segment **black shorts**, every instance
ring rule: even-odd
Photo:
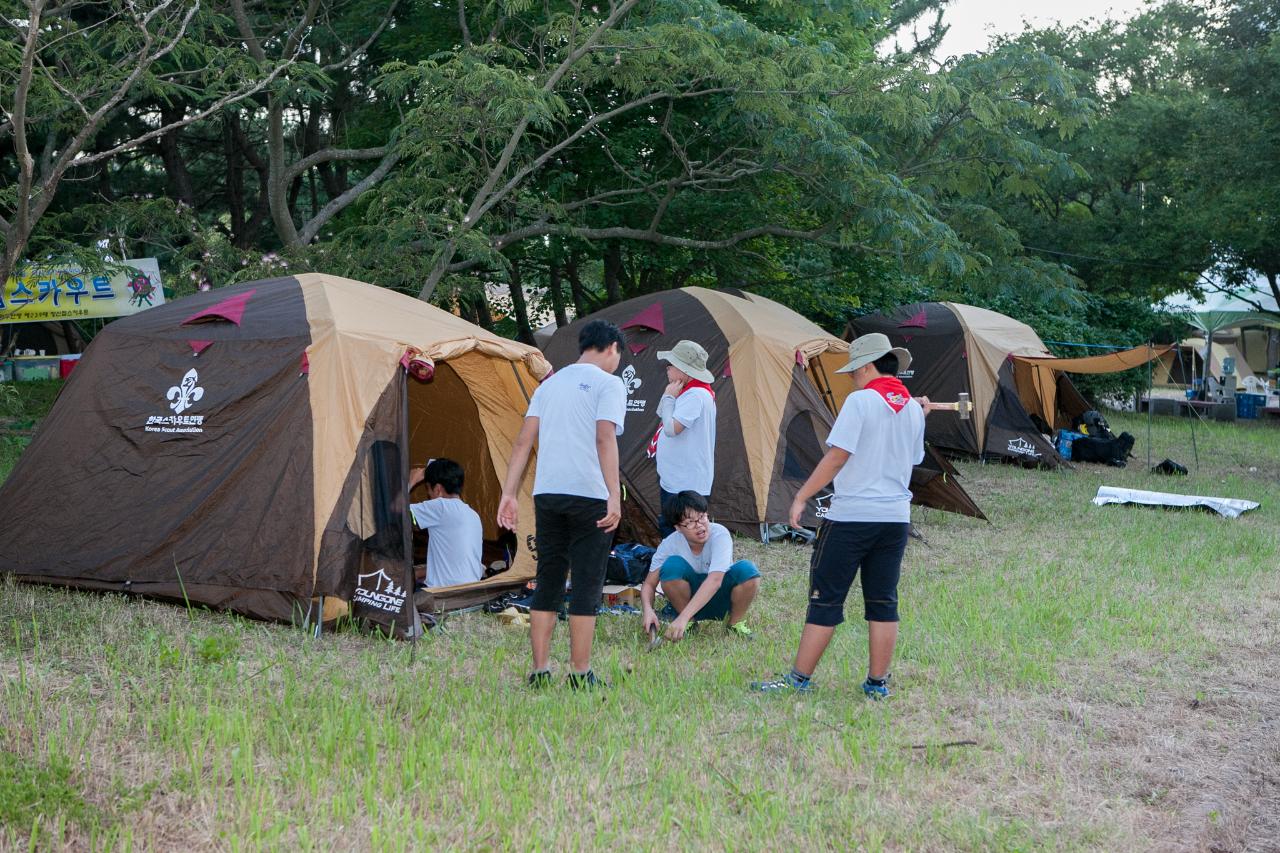
[[[845,599],[860,568],[865,614],[866,621],[898,622],[897,587],[910,524],[906,522],[841,522],[825,521],[820,528],[811,562],[809,604],[806,623],[832,628],[844,622]]]
[[[542,494],[534,496],[536,527],[537,568],[536,585],[530,610],[558,612],[564,599],[566,579],[572,577],[569,615],[594,616],[600,604],[608,557],[614,534],[597,527],[597,522],[607,514],[606,500],[571,495]]]

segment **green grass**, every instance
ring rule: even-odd
[[[596,666],[616,687],[601,695],[526,691],[527,634],[479,613],[458,616],[414,646],[346,632],[311,639],[287,627],[122,597],[0,583],[0,763],[0,847],[372,848],[379,849],[639,846],[644,848],[1135,849],[1203,835],[1236,850],[1232,816],[1250,804],[1229,798],[1188,829],[1182,823],[1214,777],[1203,768],[1227,766],[1235,740],[1269,755],[1259,724],[1280,696],[1273,660],[1280,556],[1280,430],[1249,424],[1204,426],[1197,432],[1202,466],[1187,479],[1170,480],[1145,473],[1146,421],[1116,416],[1117,425],[1139,435],[1136,466],[1122,470],[1085,466],[1064,474],[962,463],[964,483],[994,521],[990,525],[930,510],[915,515],[927,543],[912,542],[904,565],[902,637],[895,663],[895,697],[875,705],[860,698],[867,649],[856,603],[817,674],[819,690],[803,698],[750,696],[744,683],[787,666],[798,637],[806,599],[806,548],[737,543],[765,575],[753,643],[731,640],[710,624],[682,643],[646,655],[635,618],[600,617]],[[1253,498],[1264,507],[1233,522],[1203,513],[1090,505],[1102,483]],[[1187,423],[1170,419],[1155,423],[1153,456],[1192,463]],[[562,630],[553,654],[561,673],[567,654]]]

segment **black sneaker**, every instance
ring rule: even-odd
[[[527,681],[529,688],[537,690],[551,686],[552,682],[552,677],[549,670],[540,670],[542,671],[533,672],[528,675]]]
[[[591,690],[599,688],[609,688],[608,683],[596,676],[593,671],[590,670],[584,674],[570,673],[567,678],[568,683],[571,689],[578,690]]]

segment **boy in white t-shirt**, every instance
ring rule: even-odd
[[[716,411],[715,396],[711,386],[714,376],[707,368],[708,354],[702,346],[693,341],[681,340],[671,350],[657,352],[658,359],[668,363],[667,372],[668,384],[656,410],[662,422],[650,445],[655,457],[660,489],[659,531],[665,538],[675,531],[667,519],[668,509],[676,494],[685,491],[695,492],[709,501],[714,477],[716,433]]]
[[[483,527],[478,514],[462,500],[460,495],[464,482],[464,471],[458,463],[450,459],[439,458],[431,460],[426,466],[410,470],[409,491],[421,483],[426,483],[429,500],[410,505],[410,512],[416,526],[429,534],[425,583],[427,587],[444,587],[479,581],[483,575],[482,551],[483,543]]]
[[[621,516],[617,436],[623,433],[627,391],[615,372],[619,366],[624,338],[616,325],[596,319],[585,324],[579,332],[579,360],[547,377],[534,393],[510,457],[497,519],[501,526],[514,531],[518,518],[517,494],[536,437],[538,449],[534,489],[537,565],[536,586],[530,610],[533,669],[527,679],[530,686],[539,689],[552,683],[549,665],[550,644],[570,572],[572,592],[569,607],[571,688],[590,689],[606,685],[592,673],[590,662],[595,624],[612,538]]]
[[[651,560],[650,570],[642,587],[642,631],[656,631],[659,619],[654,609],[654,598],[659,581],[668,600],[678,614],[666,631],[666,638],[676,641],[682,639],[690,622],[696,620],[727,619],[728,632],[749,639],[753,633],[745,624],[745,616],[759,589],[759,570],[749,560],[733,561],[732,538],[726,527],[708,521],[706,500],[694,491],[683,491],[673,496],[669,503],[667,521],[675,531],[660,543]]]
[[[910,525],[911,469],[924,458],[924,410],[896,377],[910,365],[911,354],[903,348],[893,348],[887,336],[875,332],[856,339],[850,346],[850,363],[836,372],[851,373],[855,391],[847,397],[827,439],[828,451],[795,497],[790,512],[791,525],[798,527],[808,500],[834,480],[834,494],[815,543],[811,562],[808,612],[792,670],[776,679],[752,683],[751,688],[765,692],[808,692],[814,671],[843,617],[844,601],[855,578],[860,573],[869,640],[869,673],[862,686],[868,699],[888,697],[888,672],[898,632],[898,581]]]

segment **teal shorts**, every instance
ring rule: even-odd
[[[741,560],[731,565],[725,573],[720,587],[715,594],[694,617],[694,621],[724,619],[731,611],[731,592],[736,586],[760,576],[757,567],[749,561]],[[660,579],[663,583],[670,581],[684,581],[689,583],[692,595],[696,593],[708,575],[699,573],[684,559],[678,556],[672,556],[665,561],[660,570]]]

